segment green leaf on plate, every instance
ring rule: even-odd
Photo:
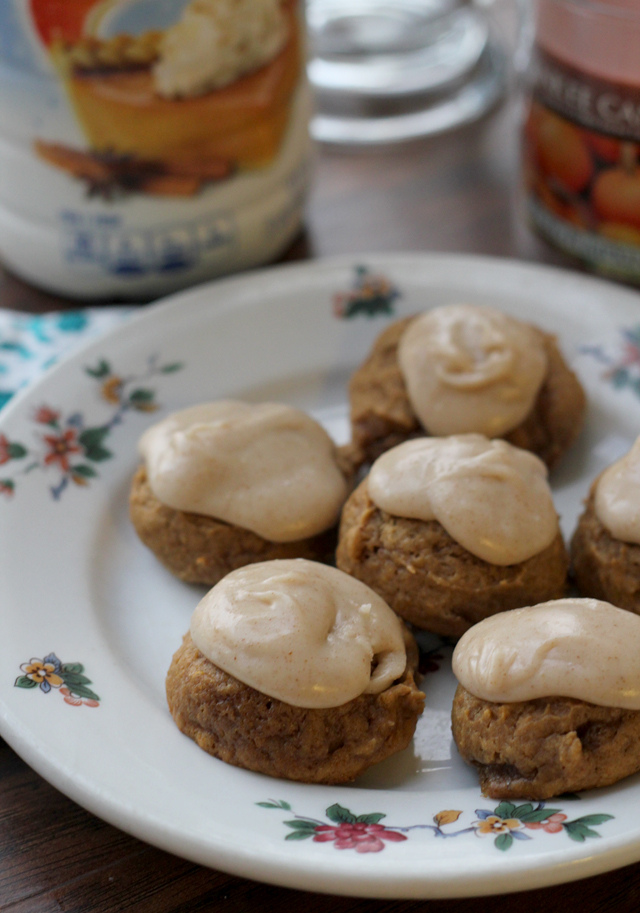
[[[86,464],[78,464],[71,467],[72,474],[79,476],[82,478],[92,478],[97,476],[96,471],[90,466]]]
[[[17,442],[13,442],[8,444],[7,450],[8,456],[12,459],[16,459],[24,457],[28,453],[27,448]]]
[[[307,819],[296,819],[292,820],[283,822],[285,825],[297,830],[305,830],[314,831],[318,823]]]
[[[105,360],[101,359],[95,368],[85,367],[86,374],[99,379],[107,376],[111,374],[111,368],[109,363]]]
[[[103,442],[111,430],[104,426],[99,426],[85,429],[79,436],[78,440],[85,451],[86,457],[91,460],[97,462],[103,461],[112,457],[112,453],[103,446]]]
[[[608,814],[589,814],[569,823],[580,823],[588,826],[591,825],[598,825],[612,819],[615,816]]]
[[[337,823],[356,823],[357,819],[348,809],[337,803],[326,809],[326,814],[330,821]]]
[[[584,842],[588,837],[592,837],[596,838],[601,836],[597,832],[591,829],[582,822],[578,820],[563,825],[571,839],[577,842]]]
[[[14,686],[17,687],[29,689],[32,688],[37,687],[37,683],[32,679],[25,675],[19,677],[14,681]]]
[[[153,401],[155,396],[154,391],[142,388],[138,388],[131,392],[129,396],[129,402],[136,404],[145,404]]]
[[[494,809],[494,814],[503,819],[507,818],[516,817],[516,815],[514,814],[516,806],[512,803],[507,801],[503,801]]]
[[[523,822],[528,823],[544,822],[553,815],[558,813],[562,810],[555,808],[543,808],[541,809],[533,809],[529,812],[517,814],[517,809],[514,816]]]
[[[100,700],[99,696],[94,692],[83,684],[77,683],[72,684],[67,682],[65,675],[63,678],[68,686],[70,693],[77,697],[98,701]]]
[[[383,813],[373,813],[357,816],[356,821],[358,823],[362,823],[367,825],[372,824],[376,824],[380,822],[386,815]]]
[[[508,850],[511,846],[513,842],[513,836],[509,833],[503,833],[498,836],[495,841],[495,845],[498,850],[504,851]]]

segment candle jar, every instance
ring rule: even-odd
[[[613,277],[634,282],[640,280],[640,9],[637,0],[536,0],[533,23],[533,54],[527,76],[527,95],[523,134],[523,166],[528,216],[534,228],[555,246],[574,256],[590,268]]]
[[[135,299],[154,296],[226,273],[265,263],[280,254],[299,232],[308,179],[311,148],[309,133],[310,95],[306,81],[305,34],[302,2],[291,0],[1,0],[0,5],[0,256],[5,264],[34,284],[74,297]]]

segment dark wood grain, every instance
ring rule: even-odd
[[[582,881],[495,899],[430,901],[376,901],[309,894],[260,884],[203,868],[155,849],[111,827],[68,800],[27,767],[5,743],[0,741],[0,910],[5,913],[191,913],[307,910],[340,913],[475,913],[495,906],[524,913],[579,911],[583,913],[636,913],[640,908],[640,864]],[[393,149],[360,152],[321,149],[304,231],[282,259],[287,260],[371,251],[453,251],[484,254],[566,265],[568,261],[537,239],[523,223],[518,198],[517,107],[510,103],[478,124],[449,135]],[[0,307],[35,313],[74,306],[78,304],[36,289],[0,268]]]

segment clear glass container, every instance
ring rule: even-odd
[[[394,143],[441,133],[480,118],[504,96],[508,67],[502,40],[492,21],[492,0],[307,0],[307,15],[310,44],[309,78],[315,92],[316,112],[311,126],[314,137],[324,143],[366,146]]]

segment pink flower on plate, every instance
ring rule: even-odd
[[[560,813],[553,813],[550,817],[543,821],[537,822],[525,822],[525,827],[531,829],[542,829],[549,833],[557,833],[563,830],[562,822],[567,819],[567,815]]]
[[[52,409],[46,406],[42,406],[37,409],[34,417],[35,421],[42,424],[52,425],[56,425],[60,417],[60,412]]]
[[[314,842],[333,842],[336,849],[355,849],[358,853],[378,852],[384,849],[384,840],[399,842],[406,840],[406,836],[396,831],[387,829],[380,824],[350,823],[343,822],[337,825],[320,825],[315,828]]]

